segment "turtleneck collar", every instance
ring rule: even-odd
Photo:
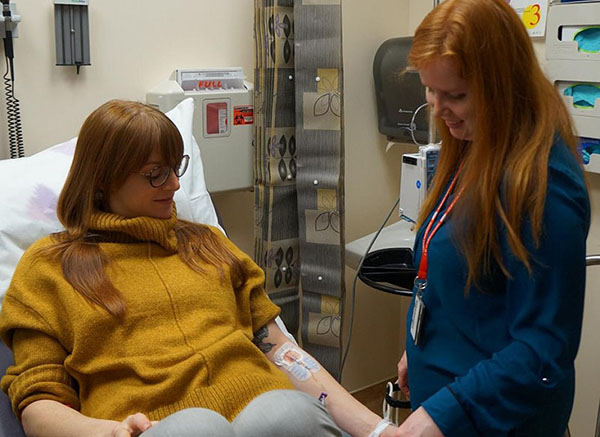
[[[161,219],[143,216],[132,218],[126,218],[116,214],[99,211],[94,212],[91,216],[87,228],[116,237],[123,234],[139,241],[151,241],[156,243],[168,251],[177,252],[177,237],[174,228],[177,221],[176,209],[174,205],[172,217],[168,219]],[[111,238],[111,240],[124,241],[122,238]]]

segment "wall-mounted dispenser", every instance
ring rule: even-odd
[[[89,38],[89,31],[88,8],[89,0],[54,0],[55,29],[56,51],[56,66],[76,66],[78,75],[81,65],[91,65],[90,59]]]
[[[164,112],[169,111],[184,99],[191,97],[194,101],[193,135],[198,143],[202,158],[207,190],[212,193],[234,190],[247,190],[252,188],[254,183],[253,168],[253,149],[252,145],[254,129],[253,84],[246,81],[242,68],[237,67],[187,70],[181,69],[174,71],[169,80],[161,81],[146,94],[147,103]]]
[[[427,144],[429,132],[427,112],[423,106],[426,101],[424,88],[416,71],[406,71],[408,54],[412,44],[412,37],[397,37],[385,41],[379,48],[376,53],[373,64],[373,71],[377,104],[378,120],[379,131],[391,140],[411,143],[415,140],[421,144]]]

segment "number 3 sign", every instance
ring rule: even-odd
[[[548,0],[512,0],[508,2],[516,11],[520,16],[530,36],[545,36],[546,19],[548,6]]]

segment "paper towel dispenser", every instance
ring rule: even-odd
[[[426,103],[425,92],[425,87],[421,84],[419,74],[414,71],[407,71],[408,57],[412,43],[412,37],[399,37],[386,40],[379,48],[374,58],[373,69],[377,106],[379,131],[389,139],[399,142],[413,142],[413,137],[419,143],[424,144],[428,143],[429,135],[427,109],[422,105]]]

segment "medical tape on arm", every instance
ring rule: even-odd
[[[380,437],[381,432],[388,426],[392,424],[392,422],[385,418],[378,422],[375,428],[369,435],[369,437]]]
[[[310,378],[312,374],[318,372],[320,368],[319,364],[311,357],[303,351],[296,345],[290,342],[286,342],[277,349],[274,354],[274,362],[277,366],[282,368],[289,372],[292,376],[300,381],[304,381]]]

